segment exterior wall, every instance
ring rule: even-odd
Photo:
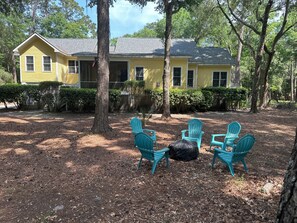
[[[20,50],[20,59],[21,81],[23,83],[38,83],[44,81],[59,81],[70,85],[74,84],[78,84],[79,76],[78,74],[68,74],[68,60],[71,59],[76,60],[76,57],[67,57],[59,53],[54,52],[54,49],[48,45],[38,38],[34,38],[31,42],[24,46]],[[34,71],[26,71],[26,56],[34,56]],[[51,71],[43,71],[43,56],[51,56]]]
[[[52,48],[44,43],[44,42],[37,38],[36,38],[34,42],[34,44],[30,44],[30,45],[21,49],[20,52],[21,77],[22,82],[37,83],[43,81],[55,81],[57,80],[56,71],[56,54]],[[34,71],[26,71],[26,56],[33,56],[34,58]],[[50,56],[51,58],[51,71],[43,71],[43,56]]]
[[[75,57],[67,57],[63,55],[61,55],[58,60],[59,68],[59,81],[63,82],[64,84],[71,85],[79,85],[79,74],[69,74],[68,69],[68,60],[77,60],[77,58]]]
[[[161,89],[162,85],[162,80],[164,62],[163,64],[163,58],[134,58],[129,60],[129,79],[131,80],[135,80],[135,67],[143,67],[144,69],[144,74],[145,88],[151,89],[155,88],[159,86]],[[170,75],[170,87],[173,88],[173,83],[172,77],[173,79],[173,67],[181,67],[181,86],[179,87],[174,87],[175,88],[186,88],[187,68],[188,64],[186,58],[178,59],[180,58],[171,58],[170,63],[171,68]]]
[[[212,86],[213,74],[213,72],[218,71],[226,71],[227,73],[227,87],[230,87],[231,77],[231,66],[229,65],[198,65],[198,71],[197,84],[199,88],[208,87],[208,86]]]

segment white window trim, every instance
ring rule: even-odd
[[[43,55],[42,58],[42,72],[52,72],[52,57],[48,55]],[[50,70],[49,71],[45,71],[44,68],[44,57],[50,57]]]
[[[68,59],[67,62],[67,66],[68,74],[79,74],[80,70],[79,72],[80,68],[79,70],[80,66],[80,61],[75,59]],[[75,61],[75,67],[77,72],[73,73],[70,73],[69,70],[69,61]],[[78,65],[76,67],[76,61]]]
[[[134,77],[136,81],[136,68],[143,68],[143,82],[145,78],[144,76],[145,70],[143,66],[138,66],[138,65],[134,67]]]
[[[181,87],[182,85],[182,67],[180,66],[176,66],[172,67],[172,86],[175,87]],[[180,85],[174,85],[174,68],[180,68],[181,72],[180,79]]]
[[[226,77],[226,88],[229,87],[228,82],[228,78],[229,74],[228,73],[230,73],[226,70],[219,70],[221,71],[214,70],[212,73],[212,77],[211,86],[214,87],[213,84],[213,80],[214,72],[220,72],[218,73],[225,72],[227,73]],[[220,87],[222,86],[217,86]],[[220,82],[220,79],[219,80]]]
[[[188,69],[187,74],[186,85],[187,83],[186,87],[192,89],[195,87],[195,70],[193,69]],[[191,87],[188,86],[188,73],[189,71],[193,71],[193,86]]]
[[[35,72],[35,56],[33,55],[26,55],[25,58],[25,71],[28,72]],[[31,56],[33,57],[33,70],[27,70],[27,57],[28,57]]]

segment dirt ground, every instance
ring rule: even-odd
[[[0,112],[0,222],[152,222],[274,222],[284,175],[293,146],[295,130],[297,123],[297,112],[285,110],[267,110],[257,114],[251,114],[245,111],[220,113],[212,112],[183,115],[173,115],[172,121],[162,121],[159,115],[153,115],[145,128],[157,130],[157,140],[160,148],[166,147],[172,142],[181,138],[181,130],[187,127],[187,121],[192,117],[197,117],[203,121],[204,134],[200,154],[197,160],[186,162],[170,160],[170,168],[167,169],[164,161],[158,166],[155,175],[151,175],[151,165],[144,161],[141,169],[136,170],[140,154],[133,146],[133,139],[129,123],[134,114],[110,114],[110,122],[113,129],[112,133],[104,135],[94,135],[89,133],[93,120],[93,114],[51,114],[38,111],[23,112],[19,111]],[[248,174],[243,171],[242,165],[235,165],[235,177],[231,176],[226,166],[219,161],[213,171],[210,165],[213,154],[207,151],[212,133],[225,133],[227,124],[235,120],[242,124],[241,136],[247,133],[253,134],[257,141],[251,153],[247,156]],[[262,189],[267,182],[273,183],[273,189],[268,194]]]

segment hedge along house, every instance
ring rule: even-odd
[[[19,55],[20,59],[20,79],[21,83],[34,84],[44,81],[59,81],[67,85],[84,88],[96,86],[96,79],[97,65],[96,61],[97,39],[58,39],[46,38],[38,34],[34,34],[14,49],[15,55]],[[229,87],[231,83],[231,68],[234,63],[234,61],[227,49],[210,47],[201,48],[197,47],[195,41],[188,39],[173,39],[172,42],[170,66],[171,66],[170,85],[173,88],[197,88],[211,86],[216,86]],[[162,87],[163,64],[164,58],[164,46],[161,39],[153,38],[119,38],[115,46],[110,46],[110,88],[120,88],[126,80],[145,80],[145,87],[150,89]]]

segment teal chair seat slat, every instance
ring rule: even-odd
[[[196,142],[197,144],[198,149],[200,150],[202,139],[202,137],[204,133],[202,130],[203,123],[198,119],[192,119],[188,121],[188,129],[184,130],[181,131],[182,135],[182,139],[184,139],[190,141]]]
[[[139,162],[138,167],[139,168],[141,167],[142,161],[143,158],[149,160],[153,165],[152,170],[152,174],[154,174],[157,166],[159,162],[163,159],[167,160],[166,161],[167,167],[169,167],[169,150],[168,148],[164,148],[160,150],[155,151],[154,148],[154,142],[151,137],[146,134],[142,132],[138,133],[135,137],[135,145],[139,150],[141,154],[141,158]]]
[[[156,139],[157,141],[156,135],[156,131],[148,129],[143,129],[141,120],[136,117],[135,117],[131,119],[130,124],[130,125],[132,129],[132,133],[134,137],[134,145],[135,143],[135,136],[139,133],[145,133],[152,139],[155,144],[156,144]]]
[[[234,146],[234,142],[238,137],[239,134],[241,130],[241,126],[237,121],[233,122],[228,125],[227,132],[226,134],[212,134],[212,136],[210,144],[210,150],[212,146],[214,146],[219,147],[225,150],[228,146],[232,147]],[[220,141],[216,138],[220,138],[219,137],[224,139]]]
[[[212,167],[214,167],[215,162],[217,157],[218,158],[224,163],[228,166],[229,169],[232,176],[234,176],[233,162],[234,163],[241,162],[243,165],[246,172],[248,171],[246,164],[244,159],[249,152],[252,148],[255,142],[255,139],[253,135],[247,134],[238,141],[238,142],[231,152],[228,152],[222,149],[215,148],[214,150],[214,154],[212,162]]]

